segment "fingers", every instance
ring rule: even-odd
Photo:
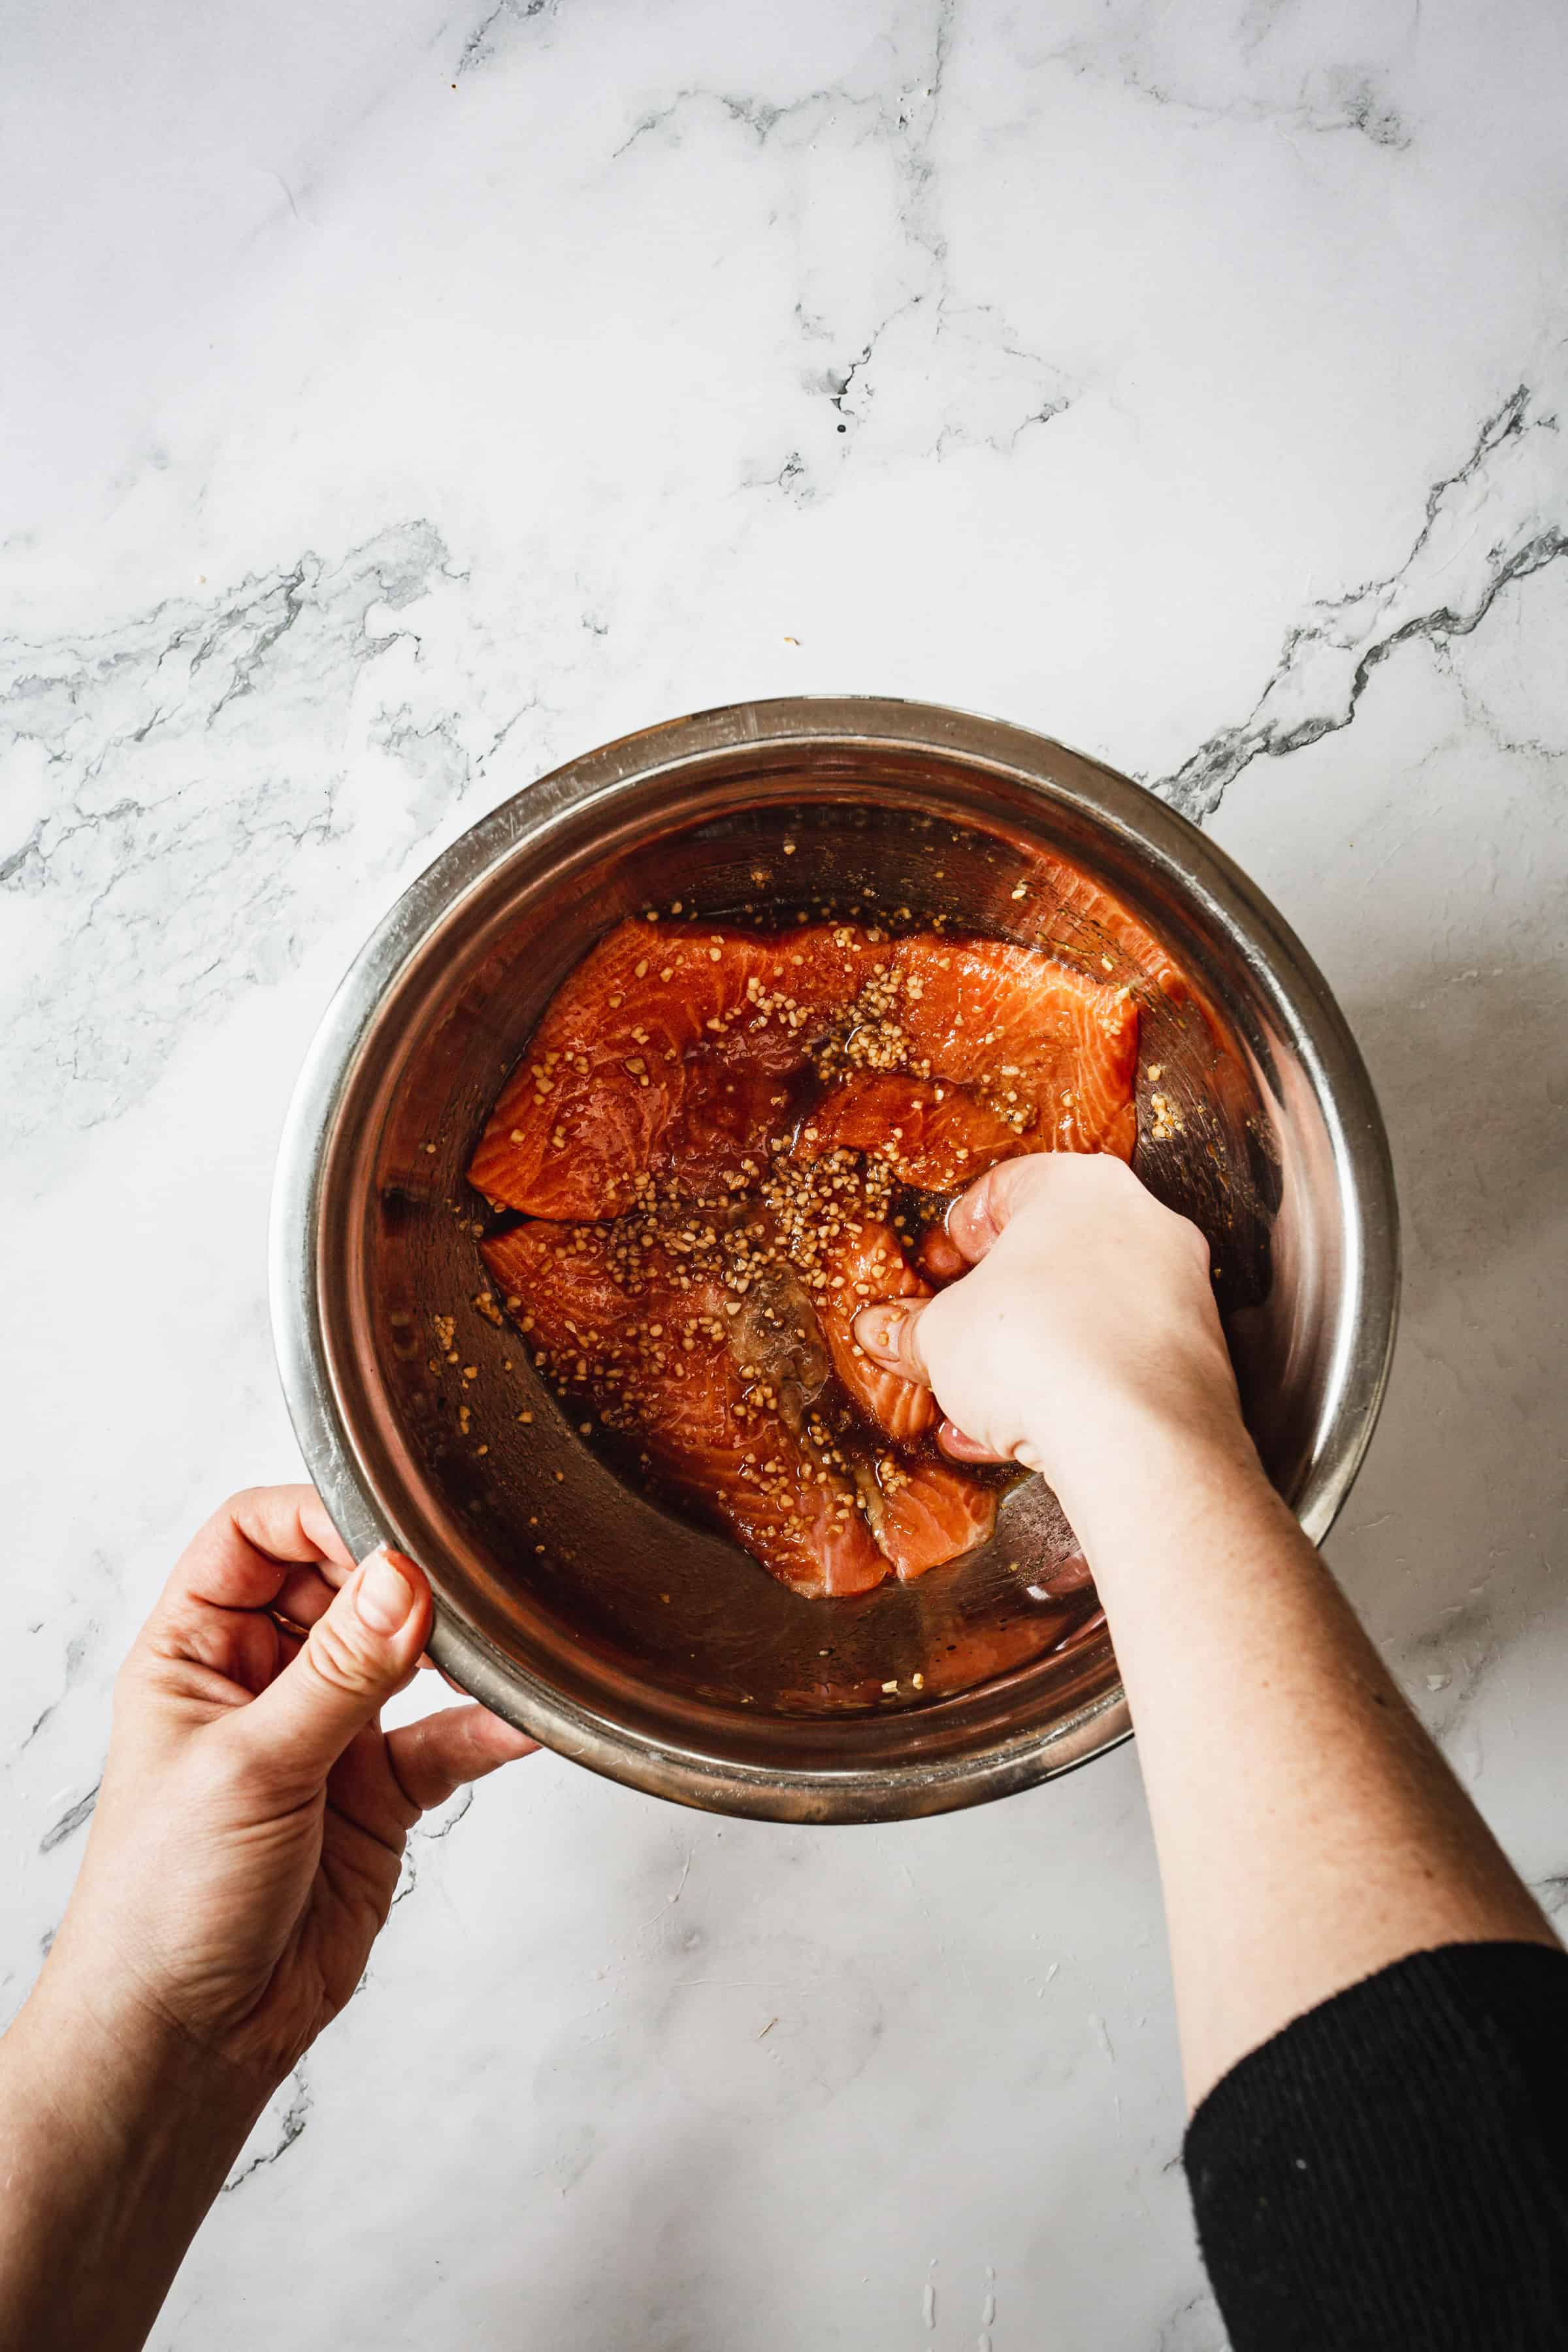
[[[997,1452],[968,1435],[949,1418],[943,1418],[939,1424],[936,1434],[940,1450],[957,1462],[995,1464],[1013,1458]]]
[[[319,1494],[310,1485],[295,1484],[249,1489],[234,1496],[224,1509],[243,1535],[258,1549],[284,1562],[307,1561],[333,1564],[345,1575],[353,1571],[355,1557],[338,1532]]]
[[[941,1225],[931,1225],[922,1237],[918,1257],[919,1269],[932,1284],[940,1286],[956,1279],[966,1271],[969,1263]]]
[[[855,1341],[878,1366],[908,1381],[928,1388],[932,1385],[921,1351],[920,1328],[925,1302],[896,1299],[864,1307],[855,1317],[852,1328]]]
[[[952,1244],[968,1264],[976,1263],[987,1254],[1014,1215],[1050,1181],[1050,1166],[1058,1155],[1037,1153],[1001,1162],[980,1178],[952,1204],[946,1218],[946,1232]]]
[[[326,1613],[335,1593],[353,1570],[352,1559],[346,1570],[331,1559],[318,1566],[290,1570],[269,1606],[273,1617],[307,1630]],[[434,1663],[426,1654],[419,1661],[421,1668],[434,1669]]]
[[[1058,1155],[1037,1154],[1001,1163],[980,1178],[949,1210],[944,1234],[928,1234],[923,1248],[932,1255],[932,1270],[945,1279],[960,1276],[986,1254],[1015,1213],[1049,1181],[1048,1165]],[[921,1347],[922,1302],[889,1301],[864,1307],[854,1319],[854,1339],[880,1368],[927,1388],[932,1385]],[[997,1459],[991,1454],[973,1454],[954,1458]]]
[[[296,1656],[260,1695],[231,1718],[232,1736],[245,1745],[251,1766],[306,1794],[318,1786],[357,1733],[416,1669],[432,1618],[429,1588],[421,1571],[403,1556],[381,1551],[372,1554],[334,1597]]]
[[[334,1566],[325,1570],[312,1566],[289,1569],[268,1606],[275,1615],[308,1629],[327,1612],[336,1591],[349,1579]]]
[[[945,1223],[947,1236],[970,1265],[985,1256],[1006,1228],[1024,1211],[1047,1202],[1055,1195],[1058,1203],[1081,1209],[1086,1200],[1102,1207],[1131,1193],[1147,1199],[1139,1181],[1126,1163],[1109,1153],[1035,1152],[996,1164],[951,1206]]]
[[[252,1610],[272,1604],[294,1564],[334,1564],[345,1572],[354,1564],[313,1487],[300,1485],[252,1489],[231,1497],[201,1528],[177,1561],[153,1615],[170,1632],[191,1628],[208,1611]]]
[[[387,1738],[388,1755],[397,1779],[410,1801],[423,1812],[445,1802],[461,1786],[483,1777],[505,1764],[538,1751],[538,1743],[478,1704],[443,1710],[395,1730]]]

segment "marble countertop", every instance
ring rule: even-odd
[[[11,25],[6,267],[13,315],[0,680],[6,1484],[0,2014],[20,2001],[68,1895],[100,1770],[114,1666],[185,1534],[229,1488],[298,1469],[272,1365],[263,1282],[266,1195],[287,1093],[329,989],[393,894],[479,814],[567,755],[664,715],[754,696],[839,688],[949,700],[1041,728],[1156,784],[1247,865],[1319,958],[1361,1038],[1390,1122],[1406,1223],[1405,1321],[1385,1418],[1330,1552],[1428,1723],[1547,1905],[1568,1907],[1563,1714],[1563,911],[1568,903],[1567,21],[1552,1],[1365,0],[1308,10],[1287,0],[414,0],[111,9],[25,13]],[[153,2338],[161,2352],[403,2349],[1217,2352],[1177,2160],[1182,2115],[1155,1870],[1133,1749],[975,1815],[889,1829],[809,1832],[692,1816],[542,1759],[426,1826],[362,1997],[274,2103],[184,2269]]]

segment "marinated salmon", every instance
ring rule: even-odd
[[[1040,855],[1034,859],[1027,888],[1031,896],[1043,891],[1055,900],[1043,944],[1068,948],[1103,962],[1107,947],[1114,948],[1136,971],[1175,1003],[1184,1003],[1190,994],[1189,981],[1160,940],[1117,899],[1068,862]]]
[[[913,1444],[933,1425],[936,1404],[931,1391],[877,1367],[853,1339],[854,1316],[865,1306],[896,1298],[929,1298],[931,1289],[910,1266],[893,1226],[868,1216],[849,1224],[823,1255],[828,1280],[816,1297],[817,1313],[837,1376],[847,1394],[876,1428],[900,1445]]]
[[[668,1174],[700,1193],[728,1178],[736,1191],[756,1178],[775,1125],[783,1132],[789,1076],[805,1067],[813,1046],[847,1013],[892,948],[849,926],[812,925],[766,936],[724,927],[628,921],[608,933],[558,991],[487,1125],[469,1171],[471,1182],[495,1202],[554,1220],[613,1218],[642,1197],[649,1179]]]
[[[1068,862],[1043,856],[1036,858],[1028,891],[1032,901],[1037,892],[1049,897],[1054,903],[1044,922],[1027,926],[1034,941],[1049,951],[1079,956],[1117,982],[1131,976],[1152,984],[1174,1006],[1190,1005],[1204,1025],[1215,1054],[1224,1056],[1236,1054],[1235,1032],[1211,996],[1195,985],[1161,940],[1120,901]]]
[[[901,1581],[910,1581],[931,1569],[948,1563],[989,1539],[994,1530],[998,1499],[996,1488],[952,1465],[928,1457],[912,1464],[886,1455],[876,1465],[874,1488],[863,1475],[860,1487],[878,1542]]]
[[[1136,1138],[1135,1088],[1140,1014],[1129,990],[1096,981],[1037,951],[1001,940],[942,939],[916,935],[900,942],[894,966],[903,991],[900,1018],[916,1065],[969,1088],[1004,1121],[1016,1124],[1029,1150],[1108,1150],[1130,1160]]]
[[[1038,1147],[966,1088],[933,1078],[918,1079],[902,1073],[856,1073],[830,1089],[802,1129],[795,1150],[805,1158],[839,1148],[879,1157],[903,1182],[939,1193],[961,1190],[993,1164]]]
[[[558,1386],[594,1403],[606,1427],[636,1441],[646,1465],[676,1498],[725,1526],[781,1581],[809,1597],[865,1592],[885,1579],[889,1563],[871,1536],[853,1479],[824,1446],[788,1426],[771,1381],[742,1362],[731,1338],[728,1293],[713,1274],[696,1273],[658,1245],[631,1253],[609,1226],[538,1221],[486,1242],[482,1251],[491,1276],[533,1347],[537,1365]]]
[[[780,1581],[810,1597],[867,1592],[891,1572],[907,1580],[963,1555],[992,1535],[997,1486],[934,1453],[935,1402],[928,1391],[879,1370],[854,1342],[853,1318],[865,1304],[926,1297],[963,1265],[931,1216],[930,1195],[956,1192],[997,1160],[1040,1149],[1132,1153],[1139,1013],[1129,985],[1010,941],[816,923],[773,934],[700,923],[625,922],[608,934],[558,991],[486,1126],[469,1175],[492,1205],[522,1211],[531,1221],[481,1244],[492,1278],[558,1392],[586,1400],[654,1486],[728,1530]],[[1164,970],[1147,934],[1113,933],[1104,908],[1062,887],[1059,901],[1158,980]]]

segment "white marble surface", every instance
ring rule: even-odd
[[[1386,1417],[1331,1556],[1526,1874],[1568,1905],[1563,1576],[1564,880],[1568,880],[1567,22],[1553,0],[327,0],[53,12],[28,2],[8,19],[6,515],[0,682],[6,1470],[0,2004],[20,2000],[69,1887],[100,1762],[113,1666],[184,1535],[229,1486],[295,1471],[263,1304],[265,1197],[287,1090],[328,989],[389,897],[476,814],[569,753],[667,713],[773,692],[847,688],[952,700],[1040,726],[1170,790],[1252,868],[1317,953],[1361,1034],[1390,1119],[1407,1220],[1406,1318]],[[363,1998],[280,2098],[185,2267],[154,2338],[162,2352],[511,2349],[1215,2352],[1177,2161],[1181,2116],[1157,1888],[1133,1752],[979,1815],[874,1832],[800,1832],[691,1817],[542,1759],[423,1836]]]

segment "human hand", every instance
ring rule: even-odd
[[[56,1990],[121,2043],[171,2035],[222,2062],[264,2097],[353,1992],[394,1897],[406,1834],[423,1811],[535,1744],[477,1705],[446,1710],[384,1734],[378,1711],[417,1671],[432,1622],[429,1586],[411,1561],[379,1552],[357,1568],[310,1487],[281,1486],[238,1494],[211,1518],[184,1553],[117,1680],[110,1748],[83,1867],[47,1969]],[[303,1642],[281,1629],[269,1610],[309,1630]]]
[[[1047,1476],[1082,1534],[1079,1514],[1124,1475],[1131,1451],[1159,1438],[1252,1456],[1210,1282],[1209,1247],[1194,1224],[1162,1206],[1122,1162],[1109,1156],[1048,1152],[1004,1161],[977,1181],[951,1209],[946,1231],[967,1272],[929,1301],[872,1305],[856,1317],[855,1339],[877,1362],[933,1390],[944,1414],[938,1443],[958,1460],[1014,1459]]]

